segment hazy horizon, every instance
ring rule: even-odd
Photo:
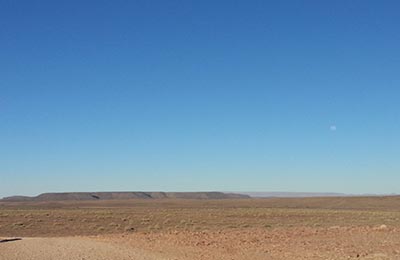
[[[0,85],[0,197],[38,194],[44,191],[102,191],[107,190],[206,191],[243,190],[247,191],[332,192],[355,194],[383,194],[400,193],[400,166],[398,159],[400,152],[400,62],[399,1],[350,1],[254,1],[250,2],[212,1],[118,1],[93,3],[78,1],[57,2],[46,1],[3,1],[0,5],[0,69],[2,73]]]
[[[323,192],[292,191],[253,191],[249,192],[243,191],[233,191],[211,190],[183,190],[179,191],[171,190],[164,191],[166,190],[98,190],[86,191],[82,190],[72,191],[65,190],[63,191],[46,191],[38,193],[32,194],[11,194],[4,196],[0,196],[0,199],[8,197],[16,197],[20,196],[25,197],[34,197],[42,194],[51,193],[109,193],[116,192],[114,193],[133,192],[179,192],[177,193],[184,192],[182,193],[189,192],[187,193],[195,192],[217,192],[239,194],[248,195],[254,198],[271,197],[283,198],[298,197],[329,197],[342,196],[346,197],[355,196],[397,196],[397,193],[349,193],[331,192],[327,191]]]

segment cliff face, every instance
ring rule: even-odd
[[[113,200],[136,199],[231,199],[250,198],[250,196],[246,195],[230,193],[214,192],[67,192],[65,193],[44,193],[34,197],[20,196],[15,196],[3,198],[2,201],[67,201],[74,200],[78,201],[89,200]]]

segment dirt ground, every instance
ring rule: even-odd
[[[78,202],[36,203],[0,203],[0,238],[22,237],[22,240],[0,243],[0,260],[73,259],[194,259],[214,260],[275,259],[400,259],[400,197],[372,197],[366,198],[259,199],[233,200],[185,200]]]

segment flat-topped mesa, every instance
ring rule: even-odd
[[[5,197],[0,201],[72,201],[99,200],[114,200],[137,199],[239,199],[250,198],[250,196],[241,194],[217,192],[65,192],[63,193],[44,193],[37,196],[32,197],[24,196],[19,196]]]

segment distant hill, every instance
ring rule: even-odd
[[[32,197],[24,196],[17,196],[5,197],[0,201],[69,201],[74,200],[74,201],[97,200],[114,200],[137,199],[229,199],[250,198],[250,195],[237,194],[233,193],[211,192],[67,192],[63,193],[44,193],[37,196]]]

